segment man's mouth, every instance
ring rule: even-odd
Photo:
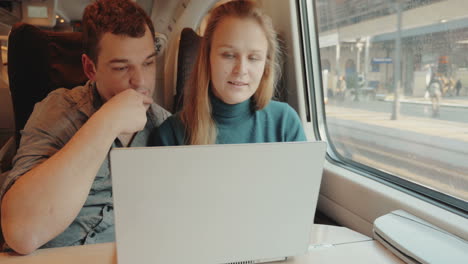
[[[137,89],[136,90],[136,91],[144,95],[149,96],[149,94],[150,94],[148,89],[144,88],[139,88]]]

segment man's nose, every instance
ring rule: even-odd
[[[142,69],[140,68],[135,68],[131,75],[130,82],[132,86],[132,88],[137,88],[142,86],[145,82],[144,77],[144,73]]]

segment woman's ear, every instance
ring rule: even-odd
[[[82,63],[84,72],[88,79],[92,81],[95,81],[96,71],[96,66],[95,64],[88,55],[84,54],[82,54]]]

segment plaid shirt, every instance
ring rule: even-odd
[[[83,86],[78,86],[71,90],[63,89],[58,89],[52,92],[42,101],[36,105],[31,116],[22,132],[21,143],[13,162],[13,168],[8,174],[3,184],[0,188],[0,196],[1,198],[19,177],[46,160],[62,148],[83,125],[102,105],[100,97],[93,85],[89,81]],[[115,240],[112,188],[109,159],[109,153],[96,175],[85,204],[76,218],[65,231],[40,248],[71,246],[96,243],[110,242]],[[138,147],[147,146],[150,134],[171,114],[159,106],[152,103],[147,113],[147,123],[144,129],[138,132],[130,143],[130,147]],[[121,147],[118,140],[114,140],[112,147]],[[8,249],[7,244],[3,248]]]

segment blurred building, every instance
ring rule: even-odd
[[[377,88],[382,92],[392,92],[394,85],[394,68],[397,32],[397,17],[399,8],[402,16],[401,37],[401,83],[403,91],[406,95],[422,96],[425,92],[428,75],[435,74],[449,78],[462,79],[462,83],[468,84],[468,20],[468,1],[460,0],[315,0],[321,52],[322,68],[328,70],[329,83],[334,83],[340,75],[353,80],[363,75],[366,84]]]

